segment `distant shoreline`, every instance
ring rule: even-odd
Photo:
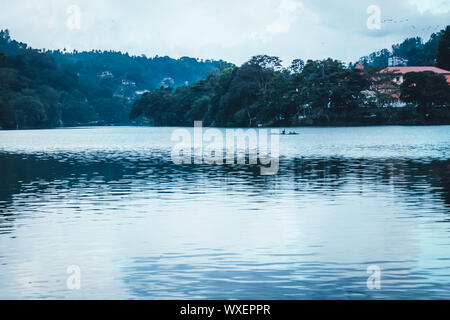
[[[252,127],[235,125],[233,122],[226,125],[204,124],[204,127],[225,128],[283,128],[306,127],[362,127],[385,126],[433,126],[450,125],[450,108],[446,107],[438,107],[426,109],[414,107],[380,107],[376,108],[359,108],[351,110],[330,110],[319,117],[294,118],[267,123],[260,124],[256,123]],[[193,127],[194,123],[183,123],[182,121],[175,125],[160,125],[156,123],[149,123],[144,117],[138,121],[114,123],[108,123],[101,121],[94,123],[72,123],[62,126],[54,127],[56,126],[25,127],[13,129],[0,129],[9,131],[19,130],[83,128],[108,127]]]
[[[411,127],[444,126],[450,126],[450,123],[436,123],[414,124],[403,124],[400,123],[396,124],[347,124],[311,125],[297,125],[275,126],[251,127],[246,127],[232,126],[228,127],[214,126],[205,126],[205,128],[230,129],[271,129],[294,128],[350,128],[373,127]],[[106,128],[116,128],[120,127],[127,128],[195,128],[192,126],[161,126],[124,124],[125,125],[112,125],[90,126],[73,126],[53,127],[31,128],[9,129],[0,129],[0,131],[6,132],[9,131],[13,132],[16,131],[27,131],[50,130],[59,130],[76,129],[80,130]],[[290,136],[287,133],[286,136]]]

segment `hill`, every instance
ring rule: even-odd
[[[402,43],[394,44],[390,50],[386,48],[363,57],[359,60],[364,66],[387,67],[389,58],[396,57],[403,59],[406,63],[407,66],[436,66],[439,47],[441,40],[445,33],[445,29],[441,31],[432,34],[426,43],[421,37],[414,37],[405,39]]]
[[[209,60],[205,61],[187,57],[176,59],[161,57],[148,58],[144,56],[131,56],[127,53],[104,51],[78,52],[46,51],[30,48],[27,44],[13,40],[7,30],[1,30],[0,35],[0,126],[7,129],[21,128],[51,127],[94,124],[120,124],[129,122],[129,114],[134,100],[144,93],[163,87],[178,87],[190,84],[207,77],[209,73],[217,70],[225,62]]]

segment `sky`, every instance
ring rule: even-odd
[[[76,50],[80,51],[93,49],[125,51],[134,55],[182,57],[186,56],[204,59],[222,59],[239,65],[258,54],[278,55],[286,64],[295,59],[322,59],[330,57],[347,62],[357,61],[360,57],[385,48],[390,49],[392,45],[412,36],[420,36],[427,40],[431,33],[441,30],[450,22],[450,0],[444,0],[232,0],[37,0],[0,0],[0,29],[9,29],[12,37],[35,48]]]

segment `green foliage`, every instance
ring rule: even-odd
[[[408,60],[408,66],[436,66],[438,56],[438,47],[440,46],[441,40],[444,37],[445,31],[443,30],[432,34],[427,42],[424,43],[423,39],[419,37],[408,38],[401,43],[392,46],[392,50],[384,49],[361,58],[360,60],[365,67],[369,66],[386,67],[388,66],[388,59],[393,56],[400,57]],[[443,52],[442,56],[446,56],[445,55],[445,44],[441,44],[442,49],[439,50]],[[447,51],[448,49],[449,36],[447,36]]]
[[[46,127],[52,127],[75,124],[79,122],[85,123],[104,116],[93,112],[91,103],[82,92],[74,75],[60,69],[51,57],[30,49],[26,49],[15,56],[3,56],[0,68],[0,93],[2,100],[0,119],[0,127],[8,129]]]
[[[361,99],[361,92],[369,87],[369,82],[360,71],[345,68],[341,62],[330,59],[321,61],[309,61],[305,64],[302,60],[297,60],[288,68],[282,68],[281,60],[277,57],[263,56],[256,56],[240,67],[231,67],[222,69],[220,73],[211,73],[207,79],[188,87],[180,88],[175,91],[168,89],[161,89],[145,95],[135,103],[131,115],[133,119],[143,116],[153,125],[191,125],[196,120],[203,120],[205,125],[250,127],[260,125],[271,125],[279,123],[290,123],[296,119],[305,106],[311,106],[316,111],[331,109],[350,109],[358,106]]]
[[[360,59],[364,67],[371,66],[380,66],[384,67],[388,66],[388,60],[392,55],[392,54],[388,49],[384,49],[377,52],[372,53],[368,56],[364,57]]]
[[[162,88],[153,92],[144,94],[142,98],[135,102],[135,104],[131,112],[131,120],[141,116],[144,116],[149,119],[151,123],[156,123],[160,125],[167,125],[172,115],[174,116],[174,109],[168,111],[168,106],[172,104],[173,96],[172,89],[168,88],[166,89]]]
[[[401,87],[402,99],[407,102],[415,103],[421,107],[427,108],[437,105],[442,105],[449,104],[450,100],[450,86],[448,85],[444,76],[430,72],[414,72],[406,74],[405,80]]]
[[[64,126],[95,124],[115,124],[128,123],[130,111],[140,92],[156,89],[167,84],[180,88],[187,83],[193,83],[206,77],[208,72],[213,72],[221,68],[232,70],[232,66],[221,61],[205,61],[184,57],[178,60],[167,57],[157,57],[149,59],[144,56],[138,57],[130,57],[127,53],[99,51],[66,53],[59,51],[44,51],[29,49],[26,44],[12,40],[8,30],[0,31],[0,127],[8,129]],[[184,105],[202,97],[198,94],[186,98],[186,101],[179,101],[181,107],[175,108],[176,114],[168,113],[154,119],[160,123],[170,123],[175,116],[179,116],[185,112]],[[195,112],[191,113],[191,117],[197,117],[199,113],[204,111],[206,100],[201,100],[196,103]],[[153,106],[159,113],[164,113],[164,106]]]
[[[38,126],[42,123],[47,121],[44,105],[37,97],[33,96],[28,96],[22,95],[14,98],[8,103],[13,111],[14,117],[16,124],[22,127],[34,127]]]
[[[27,46],[25,43],[21,43],[11,39],[9,32],[9,30],[0,30],[0,52],[8,56],[13,56],[18,54],[23,50],[27,48]]]
[[[394,56],[402,57],[403,58],[408,59],[408,64],[412,66],[424,65],[424,60],[425,60],[423,48],[424,46],[422,39],[419,36],[414,38],[410,38],[406,39],[403,43],[397,45],[393,45],[392,50]]]
[[[369,84],[360,71],[353,69],[346,69],[341,62],[330,59],[322,61],[308,61],[303,70],[304,85],[303,92],[307,98],[306,102],[313,107],[322,108],[354,107],[358,105],[361,91],[368,89]]]
[[[134,93],[141,90],[154,90],[166,85],[168,83],[173,88],[183,86],[187,83],[194,83],[206,77],[209,72],[213,72],[220,68],[224,62],[208,60],[204,61],[192,58],[184,57],[177,60],[167,57],[160,57],[148,58],[144,56],[131,56],[127,53],[116,52],[112,51],[98,51],[65,53],[60,51],[50,51],[46,53],[53,58],[59,66],[77,75],[80,80],[84,83],[84,92],[100,86],[114,92],[121,91],[127,97],[135,98]]]
[[[373,88],[389,82],[392,75],[378,73],[392,54],[408,59],[410,64],[433,65],[437,62],[443,69],[449,69],[449,44],[450,32],[447,26],[447,30],[432,35],[426,44],[419,38],[411,38],[398,45],[394,45],[392,53],[387,48],[363,58],[366,67],[364,72],[345,67],[342,62],[331,59],[312,61],[295,60],[285,69],[280,58],[266,55],[254,56],[240,67],[220,61],[205,61],[184,57],[177,60],[166,57],[151,58],[130,56],[126,53],[108,51],[74,52],[49,51],[45,52],[29,48],[24,44],[11,39],[8,31],[0,31],[0,127],[10,129],[95,124],[115,124],[144,121],[152,125],[175,126],[190,126],[195,120],[202,120],[206,126],[233,126],[252,127],[260,125],[283,125],[298,124],[301,119],[307,123],[338,121],[339,117],[350,118],[356,116],[373,118],[372,113],[368,115],[357,106],[373,107],[391,99],[390,94],[380,95],[374,94]],[[409,74],[402,88],[402,100],[426,107],[448,104],[450,98],[448,92],[449,88],[442,76],[431,74]],[[387,116],[385,120],[390,122],[392,117]]]
[[[438,50],[437,62],[437,66],[443,69],[450,71],[450,26],[447,26],[446,30],[439,43]]]

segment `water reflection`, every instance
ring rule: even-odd
[[[294,195],[300,197],[310,194],[325,195],[327,201],[334,202],[336,197],[344,197],[347,193],[361,195],[370,192],[392,192],[392,197],[404,196],[408,203],[419,203],[422,197],[433,197],[442,199],[448,211],[450,204],[450,160],[444,161],[438,160],[380,159],[312,158],[282,158],[280,172],[274,176],[260,176],[258,166],[242,165],[174,165],[170,160],[170,154],[159,151],[142,157],[130,156],[123,154],[93,153],[88,155],[70,154],[51,154],[45,155],[0,153],[0,164],[3,170],[0,192],[0,210],[6,217],[8,207],[13,204],[15,199],[29,204],[34,201],[52,201],[48,197],[65,197],[66,192],[77,191],[81,198],[88,198],[94,194],[93,202],[100,201],[102,196],[110,200],[120,200],[123,196],[145,192],[153,192],[163,197],[164,194],[175,194],[180,191],[187,194],[209,193],[230,194],[242,192],[261,201],[265,201],[265,197]]]
[[[295,152],[283,152],[278,176],[260,176],[258,166],[240,166],[174,165],[170,160],[170,148],[154,145],[150,148],[131,149],[116,147],[103,151],[75,149],[25,152],[18,150],[0,151],[1,180],[0,186],[0,298],[107,298],[164,299],[204,298],[213,299],[295,299],[450,298],[450,194],[450,161],[443,157],[382,157],[315,155],[313,151],[304,157],[295,156]],[[66,267],[79,264],[83,276],[81,291],[71,291],[66,288]],[[382,290],[371,291],[366,288],[367,266],[376,264],[382,268]]]

